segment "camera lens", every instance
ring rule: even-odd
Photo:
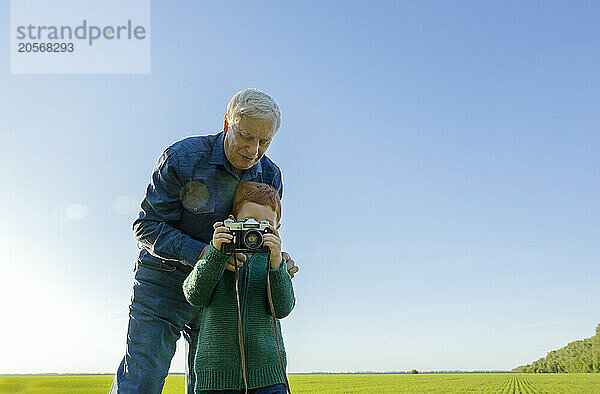
[[[261,247],[263,242],[263,238],[261,232],[257,230],[247,230],[244,235],[243,238],[244,245],[249,249],[256,249]]]

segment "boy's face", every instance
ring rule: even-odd
[[[242,204],[235,219],[239,222],[244,221],[249,218],[252,218],[259,222],[263,220],[268,221],[271,225],[277,229],[280,227],[280,223],[277,220],[277,214],[270,206],[266,205],[262,205],[252,202],[247,201]]]

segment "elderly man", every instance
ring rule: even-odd
[[[188,137],[168,147],[157,161],[140,210],[133,227],[139,249],[129,315],[126,353],[119,366],[111,390],[120,393],[161,393],[176,346],[182,332],[186,341],[186,394],[194,391],[193,361],[197,344],[201,308],[189,305],[183,294],[182,283],[210,242],[214,223],[226,219],[232,210],[234,192],[239,183],[248,180],[270,184],[282,195],[283,191],[281,171],[265,154],[280,125],[280,111],[274,99],[256,88],[237,92],[229,102],[222,132],[214,135]],[[284,252],[288,271],[292,277],[298,270],[291,258]],[[242,265],[246,257],[242,255],[238,257],[238,264]],[[226,268],[235,270],[230,262]]]

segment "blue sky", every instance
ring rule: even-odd
[[[592,336],[600,315],[597,280],[600,275],[600,159],[599,5],[591,2],[377,2],[230,3],[152,1],[150,75],[10,75],[9,2],[0,3],[4,39],[0,39],[0,164],[4,176],[0,204],[0,296],[5,318],[0,331],[3,350],[0,372],[114,372],[125,350],[125,336],[136,246],[130,227],[157,157],[167,145],[186,136],[219,132],[228,99],[238,90],[255,86],[273,95],[282,109],[282,126],[267,153],[283,170],[285,188],[281,234],[284,245],[302,269],[294,280],[298,306],[283,323],[290,372],[371,370],[508,369],[534,360],[573,340]],[[178,349],[170,370],[183,371],[183,353]]]

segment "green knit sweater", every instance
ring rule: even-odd
[[[195,390],[243,390],[244,386],[240,352],[238,340],[237,309],[235,286],[235,273],[225,269],[226,263],[230,256],[222,253],[211,245],[207,253],[196,265],[184,282],[183,289],[186,299],[193,305],[203,307],[194,366],[196,377]],[[239,272],[240,301],[248,389],[263,387],[285,382],[282,374],[273,331],[273,324],[266,289],[267,284],[266,279],[268,263],[268,255],[264,253],[257,253],[247,260]],[[280,319],[286,317],[294,307],[295,301],[291,279],[284,260],[278,270],[269,270],[272,297],[276,318]],[[277,320],[277,334],[285,369],[286,365],[286,357],[279,320]]]

